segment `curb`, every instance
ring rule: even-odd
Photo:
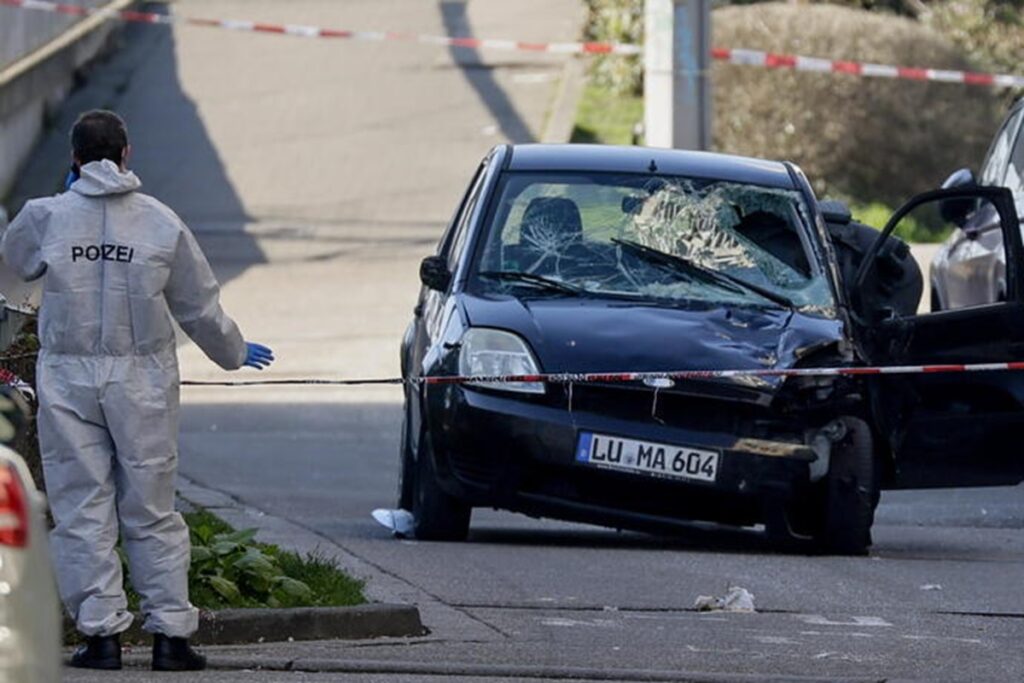
[[[410,637],[426,635],[427,631],[421,621],[418,609],[411,605],[372,604],[350,607],[271,609],[234,609],[203,613],[200,620],[200,627],[194,638],[196,643],[206,645],[223,645],[298,640],[350,640],[386,637]]]
[[[437,676],[448,678],[533,680],[577,680],[582,681],[692,683],[885,683],[885,679],[875,677],[829,676],[799,676],[768,674],[755,674],[703,673],[679,671],[624,669],[600,669],[581,667],[502,665],[456,662],[439,663],[302,658],[295,659],[224,656],[209,654],[208,669],[226,671],[265,671],[403,676]],[[132,654],[124,657],[125,664],[134,667],[149,667],[149,656]]]
[[[255,528],[259,529],[256,539],[300,554],[315,553],[326,555],[337,562],[340,568],[354,578],[364,581],[364,595],[371,605],[415,605],[421,620],[431,632],[443,632],[446,638],[470,641],[500,640],[505,636],[495,628],[468,615],[458,608],[445,604],[436,597],[396,575],[385,571],[371,561],[312,529],[254,508],[224,492],[207,486],[179,471],[178,484],[179,498],[192,505],[204,508],[237,529]]]
[[[428,631],[422,624],[418,609],[413,605],[369,604],[348,607],[263,608],[201,611],[198,631],[190,639],[197,645],[231,645],[273,642],[318,640],[355,640],[388,637],[414,637],[426,635]],[[143,618],[137,614],[133,624],[122,636],[127,643],[148,643],[149,636],[142,629]],[[65,618],[65,632],[74,632],[74,625]]]

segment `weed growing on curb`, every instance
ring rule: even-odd
[[[363,603],[362,584],[340,571],[336,562],[321,554],[311,554],[304,557],[272,545],[255,542],[256,529],[236,531],[208,511],[201,510],[185,514],[192,538],[192,562],[190,572],[190,596],[195,605],[207,608],[256,607],[344,606]]]
[[[189,527],[192,544],[192,558],[189,576],[190,601],[200,609],[351,606],[366,603],[362,591],[363,583],[346,575],[334,560],[324,554],[316,552],[302,556],[275,546],[254,541],[256,529],[237,530],[204,509],[183,514]],[[139,605],[139,595],[128,588],[129,609],[136,611]],[[124,572],[128,577],[128,568],[121,553]]]

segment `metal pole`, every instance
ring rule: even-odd
[[[646,143],[651,146],[703,150],[709,149],[711,144],[711,87],[708,74],[710,63],[710,0],[645,0],[645,127]]]

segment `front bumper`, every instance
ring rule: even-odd
[[[689,416],[685,407],[702,404],[665,401],[666,407],[658,409],[654,403],[646,416],[619,403],[576,401],[573,409],[519,395],[459,386],[428,389],[426,408],[427,425],[441,487],[474,505],[504,508],[532,514],[617,526],[647,526],[693,519],[745,525],[763,521],[766,504],[790,499],[811,486],[809,466],[818,456],[804,443],[802,426],[753,417],[769,411],[725,402],[711,410],[734,410],[728,419],[712,419],[696,410]],[[717,475],[714,482],[669,479],[638,473],[600,469],[574,461],[579,435],[583,431],[720,452]]]

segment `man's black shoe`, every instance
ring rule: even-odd
[[[118,670],[122,668],[120,639],[118,634],[107,636],[92,636],[86,637],[85,644],[81,645],[73,654],[69,663],[73,667],[79,668],[109,670]]]
[[[187,638],[170,637],[160,634],[155,634],[153,642],[152,671],[196,671],[206,669],[206,658],[190,647]]]

